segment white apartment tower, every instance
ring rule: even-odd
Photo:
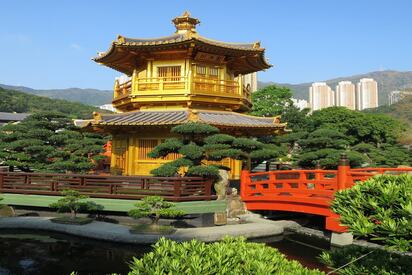
[[[370,78],[362,78],[357,85],[356,97],[356,101],[357,109],[359,110],[363,110],[369,108],[373,108],[378,107],[378,88],[377,83],[374,79]]]
[[[314,82],[316,83],[312,83],[311,87],[309,89],[309,105],[312,111],[318,110],[329,107],[334,106],[335,102],[334,101],[334,93],[330,87],[324,82]]]
[[[255,71],[254,73],[246,74],[247,75],[242,75],[242,79],[243,83],[246,87],[249,86],[250,90],[251,93],[255,92],[258,88],[258,83],[257,74]]]
[[[349,108],[347,109],[355,110],[356,108],[356,101],[355,86],[352,82],[348,81],[340,81],[336,87],[336,91],[335,96],[336,94],[335,102],[336,106],[341,106]]]

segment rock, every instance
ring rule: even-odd
[[[214,186],[217,196],[217,200],[224,200],[226,197],[227,193],[227,189],[229,182],[229,178],[228,171],[221,169],[219,171],[220,180],[214,184]]]
[[[215,212],[214,215],[214,224],[217,225],[226,225],[227,223],[227,216],[226,212]]]
[[[333,232],[331,236],[331,245],[338,246],[340,247],[349,245],[353,243],[353,235],[350,233],[339,233]]]
[[[247,213],[245,203],[241,200],[240,196],[239,196],[236,188],[232,188],[232,192],[231,193],[227,198],[227,208],[228,218],[235,218],[239,215],[242,215]]]

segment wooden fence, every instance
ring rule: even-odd
[[[68,189],[76,190],[83,194],[93,197],[106,198],[131,199],[138,199],[150,195],[156,195],[161,196],[170,201],[183,201],[210,200],[216,197],[211,194],[212,180],[199,177],[161,177],[127,176],[107,176],[91,175],[69,174],[29,173],[4,172],[0,172],[0,193],[6,193],[52,195],[61,195],[61,191]]]

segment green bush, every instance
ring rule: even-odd
[[[197,145],[194,143],[190,143],[188,144],[183,146],[178,150],[179,154],[183,155],[187,158],[191,160],[195,160],[202,159],[204,152],[202,147]]]
[[[174,133],[179,134],[184,136],[191,135],[209,135],[219,133],[219,129],[213,126],[207,124],[195,122],[190,122],[176,126],[172,128],[172,133]]]
[[[402,251],[412,251],[412,175],[404,174],[402,175],[381,175],[375,176],[362,183],[357,184],[351,188],[337,192],[331,206],[332,210],[341,216],[341,223],[349,227],[349,231],[356,236],[362,237],[385,244],[389,247]]]
[[[216,134],[205,138],[204,141],[208,144],[232,144],[232,142],[236,139],[233,136],[225,134]]]
[[[152,219],[152,224],[157,225],[160,218],[162,217],[169,218],[173,218],[185,215],[185,211],[173,209],[175,204],[170,202],[164,201],[163,197],[157,196],[147,196],[142,199],[135,204],[135,208],[129,211],[128,215],[134,218],[148,217]]]
[[[253,243],[247,242],[245,238],[238,238],[226,237],[221,241],[208,244],[195,240],[188,242],[178,243],[174,241],[162,238],[153,246],[153,251],[145,254],[141,259],[134,258],[130,265],[131,270],[128,275],[147,274],[266,274],[325,274],[317,270],[309,270],[296,261],[287,260],[284,255],[280,253],[275,249],[267,246],[261,243]]]
[[[172,177],[177,176],[179,168],[179,167],[169,163],[166,163],[152,170],[151,169],[151,174],[158,177]]]
[[[103,206],[91,201],[86,201],[84,200],[90,197],[82,195],[77,191],[73,190],[65,190],[61,192],[64,197],[60,199],[56,202],[49,205],[50,208],[56,208],[58,212],[71,212],[71,219],[76,219],[77,213],[82,212],[90,212],[99,211],[103,210]]]
[[[320,256],[320,261],[332,269],[336,269],[352,261],[354,261],[353,263],[344,268],[340,269],[337,273],[341,274],[352,275],[363,274],[388,275],[409,274],[412,269],[412,262],[409,257],[382,250],[372,249],[352,245],[342,248],[331,250],[333,251],[323,252]],[[364,255],[366,256],[356,261],[354,260],[359,258]]]
[[[219,178],[219,168],[216,166],[211,165],[207,166],[200,165],[198,166],[193,166],[188,169],[187,174],[188,176],[192,176],[207,177],[216,179]]]
[[[169,153],[172,153],[178,150],[183,144],[181,141],[175,138],[169,138],[171,139],[166,139],[164,143],[159,144],[155,149],[148,153],[148,156],[152,158],[166,157]]]

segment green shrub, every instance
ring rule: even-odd
[[[216,166],[211,165],[207,166],[200,165],[198,166],[193,166],[188,169],[187,174],[189,176],[209,177],[214,179],[219,178],[219,168]]]
[[[412,262],[409,257],[382,250],[366,248],[352,245],[342,248],[331,250],[333,251],[323,252],[320,256],[320,261],[332,269],[336,269],[364,255],[366,256],[339,270],[338,273],[341,274],[353,275],[362,274],[388,275],[409,274],[412,269]]]
[[[176,126],[172,128],[172,133],[175,133],[186,136],[187,135],[209,135],[219,133],[219,129],[213,126],[207,124],[195,122],[190,122]]]
[[[169,163],[166,163],[152,170],[151,169],[151,174],[158,177],[172,177],[177,176],[179,168],[179,167]]]
[[[188,242],[178,243],[174,241],[162,238],[153,246],[153,251],[145,254],[141,259],[134,258],[130,265],[131,270],[129,275],[146,274],[266,274],[325,274],[317,270],[309,270],[296,261],[287,260],[284,256],[275,249],[267,246],[261,243],[253,243],[247,242],[245,238],[238,238],[226,237],[221,241],[208,244],[195,240]]]
[[[337,192],[331,206],[332,210],[341,216],[341,223],[349,227],[349,231],[356,236],[363,237],[387,245],[388,247],[403,251],[412,251],[412,175],[404,174],[402,175],[381,175],[375,176],[362,183],[357,184],[351,188]]]
[[[164,143],[159,144],[155,149],[148,153],[148,156],[152,158],[166,157],[169,153],[172,153],[178,150],[183,144],[181,141],[175,138],[169,138],[171,139],[166,139]]]
[[[202,159],[204,152],[202,147],[197,145],[194,143],[190,143],[188,144],[183,146],[178,150],[179,154],[183,155],[187,158],[191,160],[195,160]]]
[[[233,136],[225,134],[217,134],[207,137],[204,139],[205,143],[210,144],[232,144],[235,139]]]
[[[148,217],[152,219],[152,224],[157,225],[160,218],[163,217],[169,218],[173,218],[185,215],[185,211],[173,209],[175,204],[170,202],[164,201],[163,197],[157,196],[147,196],[142,199],[135,204],[135,208],[129,211],[128,215],[134,218]]]
[[[86,201],[84,200],[90,197],[82,195],[77,191],[73,190],[65,190],[61,192],[64,197],[60,199],[56,202],[49,205],[50,208],[56,208],[58,212],[71,212],[71,219],[76,219],[77,213],[82,212],[91,212],[103,210],[103,206],[91,201]]]

